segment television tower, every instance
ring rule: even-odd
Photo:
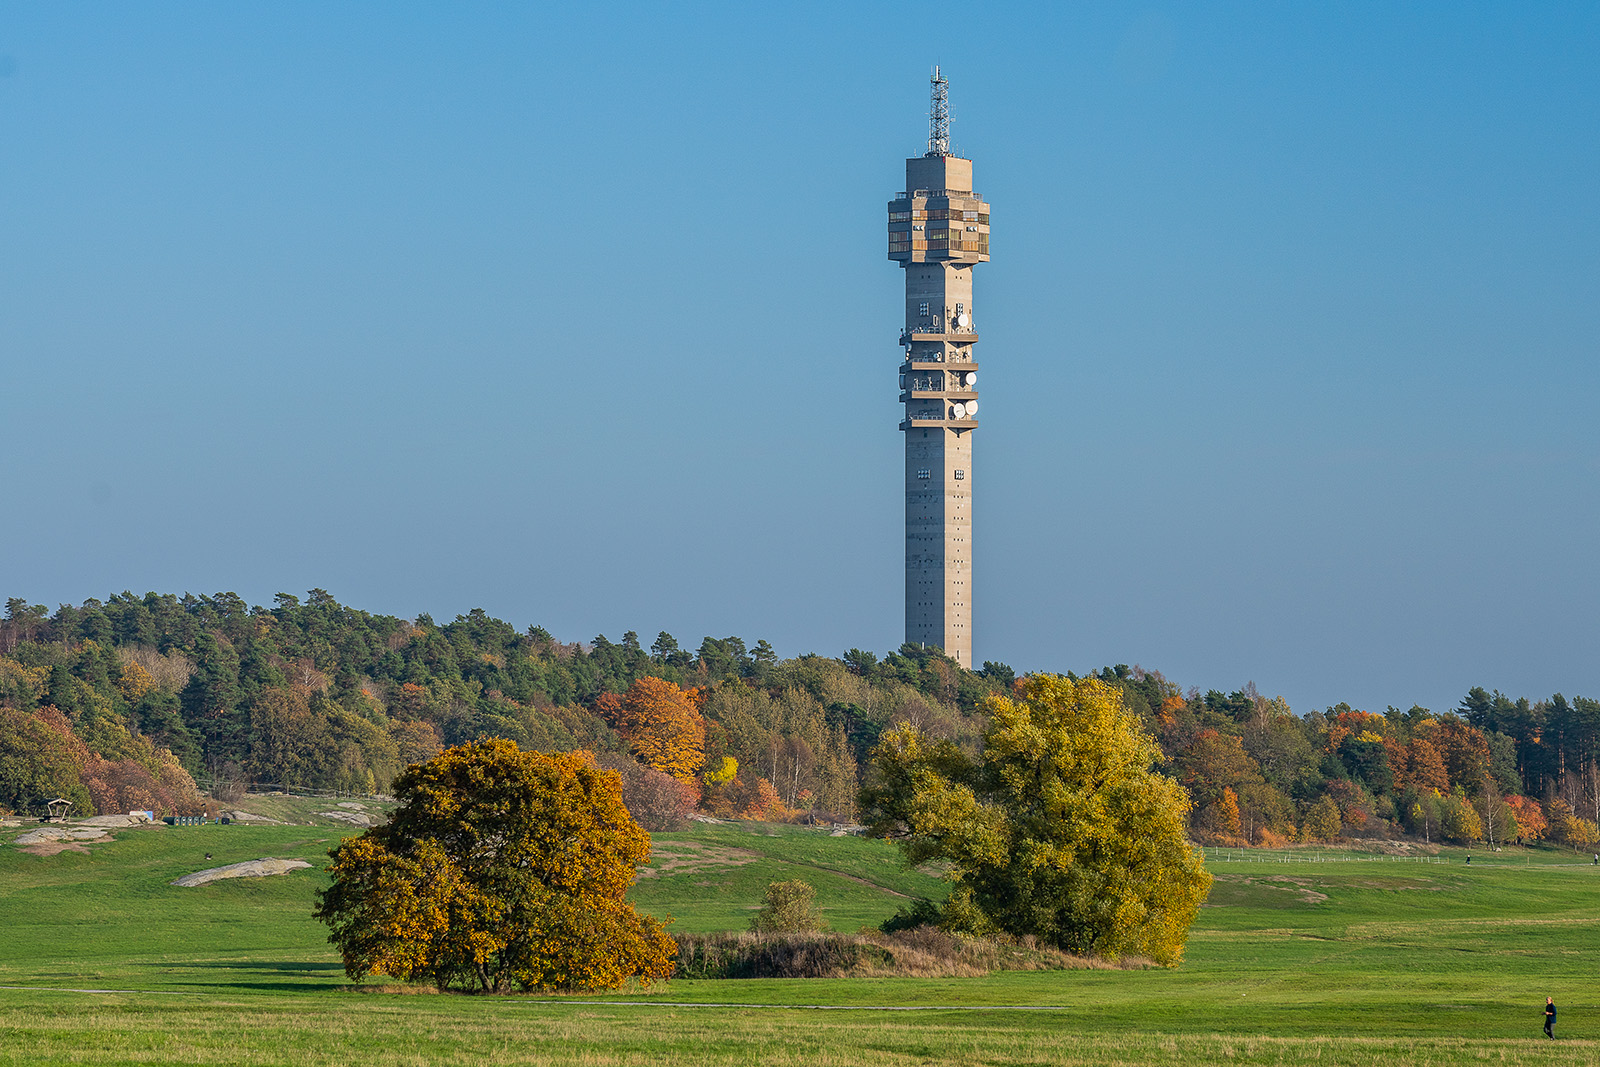
[[[950,153],[948,83],[937,67],[932,77],[927,153],[906,161],[906,189],[888,204],[888,256],[905,270],[905,319],[901,335],[900,400],[904,405],[906,518],[905,551],[905,641],[939,648],[965,667],[972,668],[972,442],[977,406],[972,269],[989,258],[989,205],[972,191],[972,162]]]

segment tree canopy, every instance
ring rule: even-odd
[[[859,780],[880,737],[903,721],[976,756],[992,695],[1011,695],[1016,674],[1003,662],[970,671],[933,648],[905,645],[884,655],[852,648],[836,658],[810,654],[779,660],[768,644],[730,636],[683,643],[663,631],[646,647],[637,634],[567,643],[536,624],[521,630],[476,608],[447,621],[369,614],[314,588],[302,597],[281,592],[272,607],[249,606],[238,594],[120,594],[54,609],[9,596],[0,623],[0,709],[20,713],[0,723],[0,808],[33,813],[58,792],[103,813],[148,808],[168,813],[198,811],[196,786],[302,788],[385,794],[402,768],[472,739],[502,736],[528,751],[594,751],[612,768],[655,766],[681,788],[625,772],[625,800],[654,825],[674,824],[686,802],[715,817],[855,821]],[[1161,772],[1179,780],[1193,796],[1187,831],[1197,841],[1238,846],[1401,835],[1457,841],[1547,838],[1577,847],[1600,829],[1600,699],[1558,694],[1533,701],[1473,687],[1456,709],[1360,710],[1344,704],[1298,713],[1248,684],[1232,692],[1185,690],[1156,671],[1118,663],[1090,675],[1114,688],[1162,749]]]
[[[987,706],[993,717],[977,759],[906,724],[885,735],[874,755],[877,779],[863,791],[862,805],[874,833],[899,836],[908,862],[947,862],[953,891],[940,912],[940,924],[977,933],[1032,935],[1073,953],[1111,957],[1142,954],[1164,964],[1176,963],[1210,882],[1199,855],[1185,840],[1188,794],[1174,781],[1153,771],[1161,752],[1124,705],[1119,688],[1099,680],[1035,675],[1023,683],[1019,698],[992,697]]]
[[[387,824],[345,841],[331,852],[333,884],[321,894],[316,916],[326,922],[352,979],[375,973],[496,992],[511,984],[526,989],[614,988],[632,977],[646,982],[670,975],[677,948],[658,920],[637,913],[623,898],[649,853],[650,839],[622,805],[619,776],[599,768],[587,753],[549,754],[522,751],[510,740],[487,739],[452,748],[402,774],[395,784],[400,806]]]

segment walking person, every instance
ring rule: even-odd
[[[1547,1002],[1544,1011],[1544,1031],[1548,1039],[1553,1039],[1553,1028],[1555,1024],[1557,1011],[1552,998],[1547,996]]]

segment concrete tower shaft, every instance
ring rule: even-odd
[[[989,205],[972,191],[972,162],[934,150],[906,162],[906,190],[889,203],[888,255],[905,269],[905,324],[901,335],[900,400],[904,404],[906,516],[905,589],[906,641],[941,648],[964,666],[972,667],[972,549],[973,431],[977,428],[976,333],[972,283],[973,267],[989,259]]]

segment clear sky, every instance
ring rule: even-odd
[[[365,610],[448,619],[473,607],[574,640],[633,631],[770,639],[781,654],[893,648],[902,640],[902,471],[896,383],[902,272],[885,257],[885,207],[926,138],[927,82],[934,62],[950,77],[954,141],[993,207],[993,261],[976,272],[983,411],[975,458],[975,656],[1062,672],[1135,662],[1202,689],[1256,686],[1304,711],[1333,704],[1452,707],[1473,684],[1525,696],[1600,695],[1600,365],[1600,5],[1555,3],[919,4],[0,4],[0,594],[53,605],[121,591],[237,592],[253,603],[318,586]]]

